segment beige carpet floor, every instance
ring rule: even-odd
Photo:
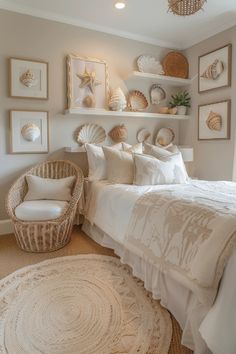
[[[62,256],[93,253],[96,254],[114,255],[114,252],[97,244],[86,235],[77,227],[75,227],[72,236],[72,241],[64,248],[55,252],[41,254],[27,253],[20,250],[17,246],[13,235],[8,235],[0,236],[0,279],[20,268],[32,264],[51,258]],[[172,340],[169,352],[169,354],[192,354],[192,351],[181,345],[181,329],[172,315],[173,333]]]

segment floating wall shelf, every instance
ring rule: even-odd
[[[185,79],[173,77],[162,75],[158,75],[149,73],[145,73],[137,71],[133,71],[129,77],[131,79],[135,78],[138,79],[148,80],[154,82],[154,81],[161,84],[165,85],[181,87],[179,86],[187,86],[191,85],[192,81],[191,79]]]
[[[130,117],[139,117],[157,119],[165,119],[182,120],[186,120],[190,118],[190,116],[188,115],[173,115],[167,114],[153,113],[142,111],[144,112],[126,112],[112,111],[100,109],[71,108],[67,110],[66,109],[65,114],[82,115],[106,116],[117,117],[123,117],[121,118]]]

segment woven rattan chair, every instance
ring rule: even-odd
[[[6,209],[13,223],[15,236],[19,246],[22,250],[30,252],[47,252],[54,251],[66,245],[70,241],[71,233],[79,199],[81,195],[83,186],[83,174],[80,168],[69,161],[57,160],[59,161],[46,161],[35,166],[20,177],[17,180],[10,189],[6,201]],[[52,178],[57,179],[72,176],[76,177],[72,192],[72,197],[67,207],[61,216],[56,219],[43,221],[23,221],[18,219],[15,215],[14,211],[17,206],[23,202],[28,189],[26,179],[26,175],[34,175],[45,178]]]

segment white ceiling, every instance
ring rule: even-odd
[[[211,36],[235,25],[236,25],[236,0],[208,0],[204,7],[204,10],[192,16],[186,18],[177,16],[167,12],[168,8],[168,0],[127,0],[127,7],[123,10],[116,10],[114,7],[114,0],[0,0],[0,8],[70,24],[116,35],[158,45],[181,49],[187,48]]]

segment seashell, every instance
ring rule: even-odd
[[[150,89],[150,96],[151,104],[158,104],[163,100],[166,98],[166,93],[162,87],[156,84],[153,84]]]
[[[77,142],[83,145],[87,143],[91,143],[98,144],[103,142],[106,138],[106,134],[104,129],[100,126],[96,124],[84,124],[79,130],[77,137]]]
[[[22,74],[20,78],[20,82],[25,86],[30,88],[31,87],[35,86],[37,84],[37,80],[36,80],[34,75],[32,71],[29,69],[24,73]]]
[[[206,123],[209,129],[215,131],[220,131],[222,128],[222,116],[219,114],[212,111],[209,114],[208,119],[207,117]]]
[[[21,134],[24,139],[28,141],[33,142],[35,141],[40,137],[41,133],[40,129],[36,124],[32,123],[28,123],[24,125],[21,130]]]
[[[142,142],[148,141],[149,137],[150,139],[151,133],[146,129],[141,129],[137,134],[137,141],[140,143],[144,143]]]
[[[176,107],[172,107],[174,108],[169,108],[168,111],[168,113],[172,115],[176,115],[178,110],[178,108]]]
[[[113,111],[122,111],[126,108],[127,104],[127,101],[125,96],[121,88],[116,88],[118,89],[115,89],[110,98],[109,103],[109,108]]]
[[[142,55],[137,59],[137,63],[138,69],[140,72],[149,73],[160,75],[164,75],[165,74],[163,70],[162,64],[154,57],[146,55]]]
[[[83,100],[83,103],[85,107],[90,108],[94,108],[96,104],[96,102],[95,97],[91,95],[87,95]]]
[[[215,80],[221,75],[224,70],[224,66],[223,62],[217,59],[212,63],[212,64],[208,66],[206,70],[205,70],[201,76],[203,78]]]
[[[120,142],[126,141],[128,137],[128,132],[126,127],[122,123],[122,125],[115,126],[108,134],[113,141],[117,143]]]
[[[129,92],[128,101],[128,106],[129,110],[134,111],[141,111],[147,108],[148,106],[148,102],[144,94],[141,92],[137,90],[136,90]]]
[[[175,137],[175,135],[172,129],[168,128],[161,128],[158,132],[155,140],[155,144],[158,145],[158,144],[165,147],[171,144],[173,141]]]
[[[160,107],[159,109],[159,113],[164,114],[168,114],[169,112],[169,108],[167,107]]]

